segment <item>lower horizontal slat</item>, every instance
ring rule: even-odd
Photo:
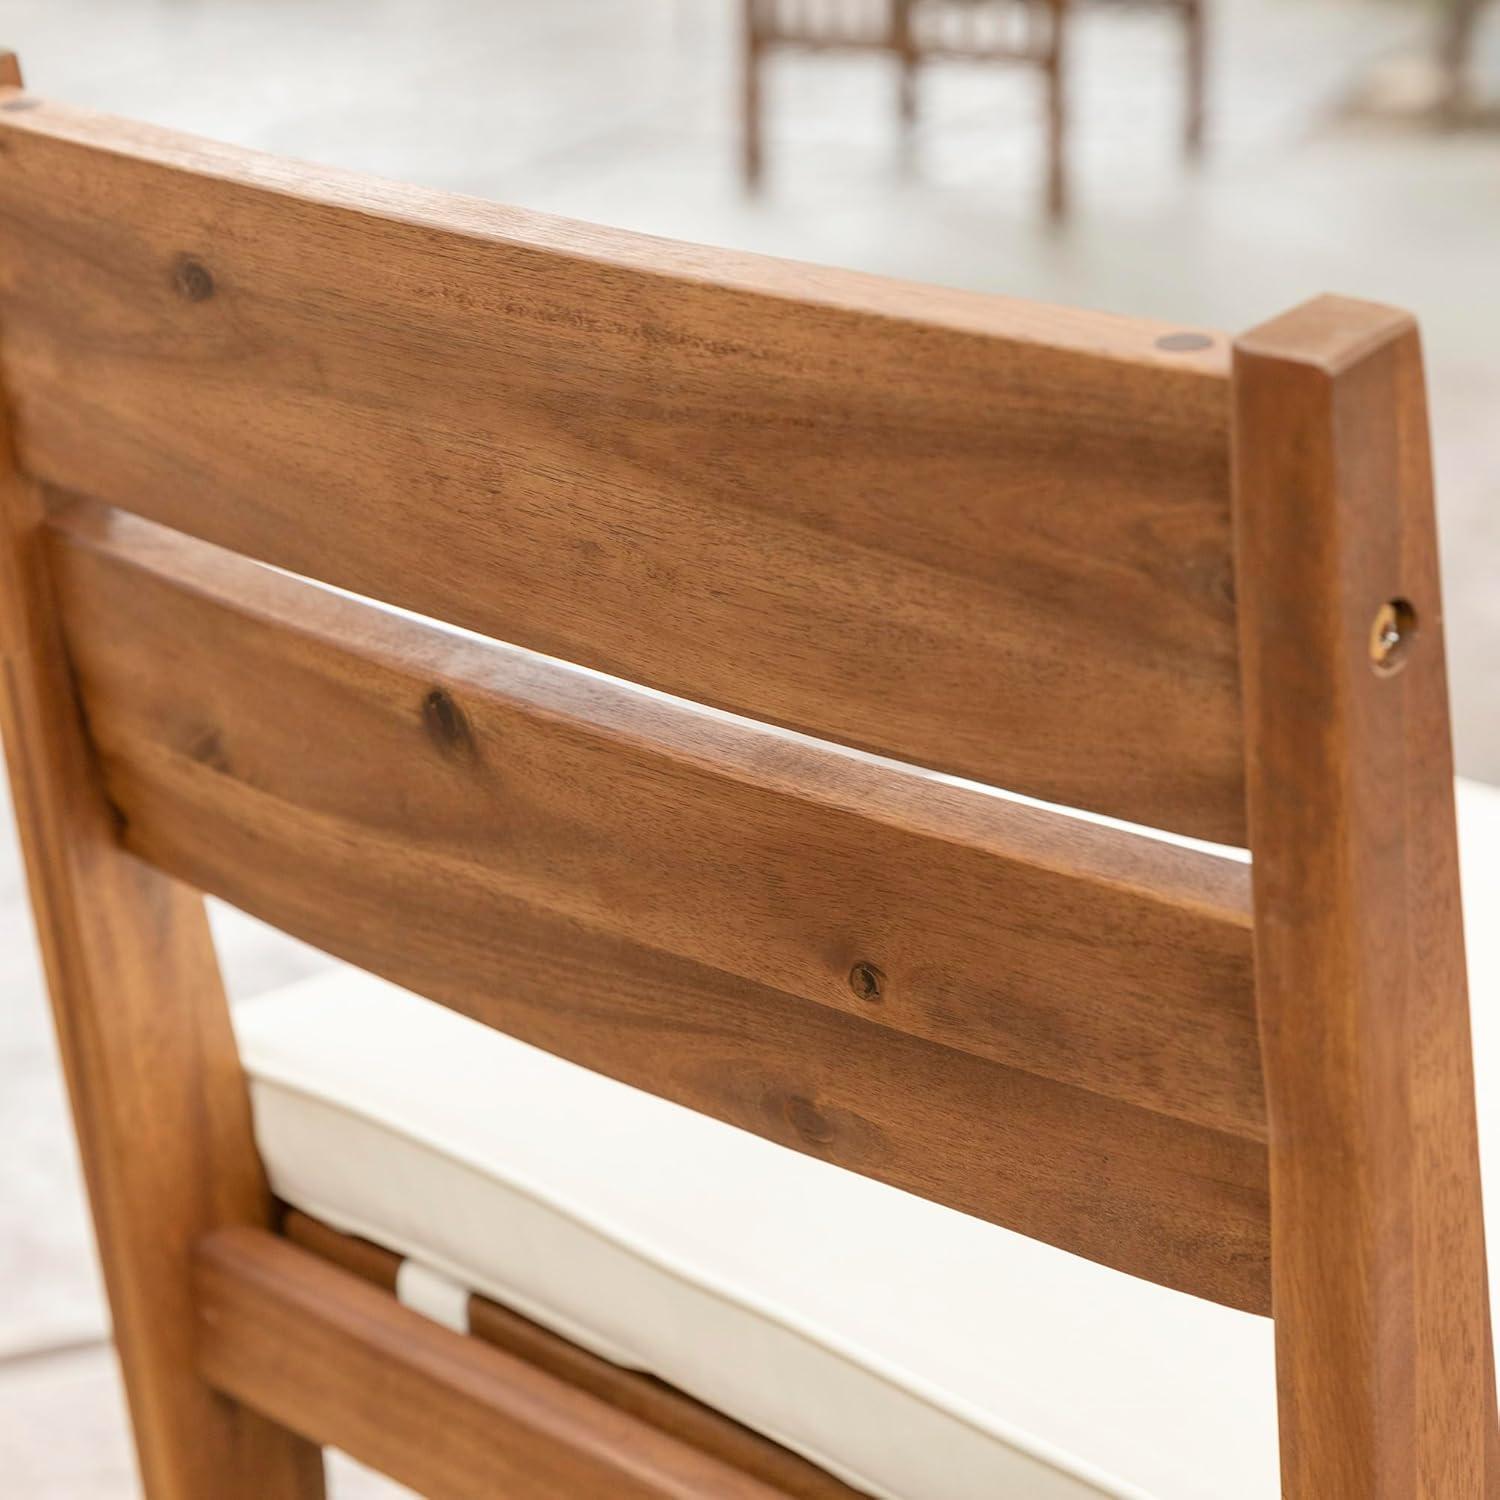
[[[477,1293],[467,1302],[470,1334],[699,1449],[796,1500],[859,1500],[860,1492],[787,1449],[656,1378],[612,1363]],[[389,1292],[394,1292],[402,1258],[372,1242],[344,1234],[296,1210],[290,1210],[281,1227],[286,1239]]]
[[[56,518],[54,562],[72,667],[125,846],[154,865],[354,964],[560,1056],[777,1142],[1133,1274],[1252,1311],[1268,1310],[1266,1162],[1243,865],[1009,801],[598,679],[525,652],[396,617],[118,512],[77,504]]]
[[[199,1247],[195,1265],[199,1370],[212,1386],[314,1441],[334,1446],[435,1500],[573,1500],[595,1496],[621,1500],[783,1500],[786,1494],[490,1344],[452,1332],[404,1307],[378,1288],[264,1231],[233,1229],[210,1235]]]

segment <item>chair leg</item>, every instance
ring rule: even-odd
[[[908,132],[915,126],[918,112],[918,102],[917,89],[918,71],[915,58],[903,58],[901,65],[900,98],[900,117],[903,130]]]
[[[760,186],[763,176],[762,66],[763,60],[763,46],[758,13],[760,0],[744,0],[743,12],[741,123],[742,177],[745,187],[752,191]]]
[[[1443,107],[1452,117],[1460,116],[1470,102],[1472,81],[1470,77],[1473,48],[1484,0],[1450,0],[1440,39],[1439,52],[1445,83]]]
[[[1206,0],[1184,0],[1183,15],[1185,34],[1185,89],[1184,150],[1189,159],[1197,160],[1203,152],[1206,102],[1206,31],[1207,27]]]
[[[909,133],[916,123],[918,106],[917,90],[918,70],[918,58],[911,26],[912,0],[893,0],[892,8],[893,46],[899,61],[899,119],[903,131]]]
[[[1050,0],[1051,18],[1049,45],[1045,59],[1047,107],[1047,143],[1046,204],[1049,217],[1059,223],[1066,215],[1068,203],[1066,144],[1067,119],[1066,108],[1066,38],[1068,0]]]

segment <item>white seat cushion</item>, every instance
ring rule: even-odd
[[[649,1371],[807,1456],[866,1492],[894,1500],[1052,1500],[1096,1494],[1169,1500],[1265,1500],[1279,1493],[1271,1322],[1167,1291],[820,1163],[568,1064],[347,968],[237,1007],[237,1030],[252,1089],[257,1138],[277,1194],[310,1214],[410,1257],[402,1293],[446,1322],[462,1313],[452,1282],[505,1303],[615,1362]],[[1500,790],[1461,786],[1460,799],[1483,1122],[1495,1160],[1500,1142],[1500,964]]]

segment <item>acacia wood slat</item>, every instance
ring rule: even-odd
[[[1264,1129],[1250,958],[1248,866],[1240,862],[1052,813],[637,690],[514,648],[473,640],[341,597],[126,514],[76,502],[61,508],[58,563],[72,643],[93,726],[137,840],[165,835],[124,790],[127,778],[144,779],[173,796],[222,799],[210,816],[256,822],[256,801],[307,824],[293,842],[317,842],[319,828],[383,843],[408,832],[431,858],[475,865],[470,878],[544,909],[915,1035],[1202,1124],[1258,1139]],[[880,996],[867,999],[850,980],[860,962],[880,970]],[[215,842],[203,821],[168,836]]]
[[[645,1422],[662,1429],[767,1484],[793,1500],[856,1500],[859,1493],[813,1464],[719,1412],[651,1376],[610,1363],[510,1309],[474,1293],[468,1299],[469,1333]],[[280,1231],[294,1243],[393,1293],[402,1258],[374,1243],[339,1232],[299,1211],[286,1212]]]
[[[1494,1483],[1495,1404],[1456,844],[1451,753],[1426,404],[1418,333],[1408,315],[1369,304],[1324,297],[1243,336],[1236,348],[1237,515],[1254,875],[1256,960],[1270,1117],[1274,1287],[1284,1491],[1290,1499],[1477,1500]],[[1416,631],[1393,673],[1376,670],[1371,631],[1382,604],[1401,598],[1415,607]]]
[[[329,1443],[435,1500],[571,1500],[595,1496],[622,1500],[785,1500],[783,1492],[484,1341],[458,1334],[405,1307],[377,1287],[267,1232],[243,1229],[218,1232],[201,1241],[195,1261],[199,1368],[215,1387],[314,1440]]]
[[[1242,864],[1018,804],[659,697],[536,657],[380,611],[117,512],[75,503],[57,517],[55,564],[75,670],[127,845],[147,859],[351,961],[572,1059],[776,1139],[1114,1265],[1243,1306],[1265,1306],[1264,1161]],[[849,977],[859,961],[883,971],[880,999],[859,999]]]
[[[1243,843],[1243,772],[1230,556],[1227,343],[1158,348],[1171,326],[1047,308],[647,239],[283,162],[45,103],[0,119],[0,315],[23,464],[38,476],[314,577],[695,699],[1066,804],[1228,842]]]

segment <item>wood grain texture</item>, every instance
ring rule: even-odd
[[[331,1440],[435,1496],[818,1496],[733,1425],[477,1302],[500,1349],[446,1332],[274,1235],[201,903],[169,876],[211,891],[358,964],[561,1055],[782,1143],[1132,1273],[1276,1318],[1284,1493],[1292,1500],[1500,1500],[1500,1448],[1480,1202],[1425,399],[1417,334],[1404,314],[1323,298],[1239,341],[1168,337],[1174,330],[668,244],[284,163],[18,97],[19,69],[0,53],[0,369],[15,419],[0,439],[0,718],[143,1467],[151,1500],[319,1500],[318,1440]],[[1255,848],[1253,903],[1244,867],[869,758],[861,747],[1076,806]],[[503,639],[503,647],[322,591],[247,560],[255,557]],[[726,708],[860,749],[812,741],[719,711]],[[94,496],[45,514],[45,491]]]
[[[660,242],[285,163],[45,104],[0,119],[0,304],[23,463],[34,474],[308,575],[694,699],[1060,802],[1228,842],[1243,842],[1243,774],[1230,558],[1227,347],[1158,348],[1171,327],[1033,306]]]
[[[95,732],[136,839],[162,837],[161,823],[124,788],[127,778],[146,779],[177,796],[220,796],[219,814],[262,826],[252,804],[271,802],[306,828],[292,843],[315,842],[321,829],[382,844],[407,836],[429,857],[478,866],[475,877],[531,905],[946,1045],[1188,1120],[1259,1139],[1264,1127],[1250,961],[1248,866],[1055,814],[654,695],[536,656],[377,611],[126,514],[78,504],[60,520],[59,567],[74,652]],[[850,976],[860,963],[879,970],[879,997],[867,998]],[[169,837],[213,844],[209,823],[197,819]]]
[[[251,1138],[248,1106],[201,898],[124,852],[80,722],[48,582],[39,496],[14,470],[0,419],[0,720],[35,915],[130,1408],[141,1475],[150,1500],[320,1500],[324,1490],[319,1450],[210,1391],[195,1374],[189,1250],[200,1235],[217,1225],[268,1223],[271,1203]]]
[[[1256,920],[1256,960],[1271,1127],[1273,1257],[1284,1484],[1290,1500],[1343,1496],[1393,1500],[1480,1500],[1495,1419],[1438,572],[1419,336],[1406,314],[1327,297],[1245,335],[1236,350],[1237,523]],[[1417,623],[1396,671],[1381,672],[1372,658],[1372,622],[1387,601],[1409,600]]]
[[[387,1293],[267,1232],[229,1229],[206,1238],[198,1252],[195,1278],[201,1371],[217,1388],[297,1430],[328,1442],[434,1500],[573,1500],[596,1496],[619,1500],[782,1500],[785,1494],[695,1447],[488,1343],[453,1332],[404,1307]]]
[[[1120,1267],[1244,1306],[1264,1306],[1264,1159],[1241,864],[1014,803],[619,685],[538,657],[381,612],[122,514],[76,504],[58,520],[56,564],[76,673],[127,845],[163,867],[345,958],[565,1056],[768,1136]],[[862,962],[879,971],[879,999],[857,996],[850,974]]]
[[[768,1485],[791,1500],[857,1500],[859,1493],[810,1462],[653,1377],[615,1365],[566,1340],[508,1308],[476,1294],[468,1298],[469,1334],[505,1351],[626,1413],[674,1436]],[[390,1292],[394,1292],[401,1257],[369,1241],[342,1234],[298,1211],[287,1212],[280,1231],[294,1243]]]
[[[74,504],[58,522],[57,571],[78,679],[127,845],[171,871],[333,952],[562,1055],[777,1139],[1132,1271],[1254,1306],[1263,1295],[1263,1149],[1242,864],[1024,806],[634,690],[536,657],[380,612],[116,511]],[[849,979],[859,964],[879,971],[879,999],[862,999]]]

